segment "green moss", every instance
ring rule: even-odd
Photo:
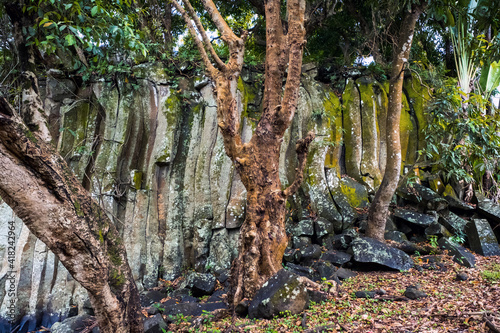
[[[122,260],[118,252],[114,247],[110,247],[108,250],[108,255],[112,263],[118,266],[119,265],[121,265],[122,261]]]
[[[118,271],[117,269],[113,268],[112,267],[109,279],[111,286],[118,288],[122,286],[125,282],[125,278],[124,274]]]
[[[104,244],[104,239],[102,230],[99,230],[99,240],[101,244]]]
[[[331,130],[329,140],[329,148],[325,157],[325,168],[337,168],[339,163],[339,154],[342,141],[342,120],[341,105],[338,97],[334,93],[330,91],[326,96],[323,102],[323,106],[329,122],[329,126]]]
[[[73,203],[75,210],[77,216],[82,217],[84,216],[84,213],[79,202],[76,199]]]
[[[39,141],[38,140],[35,136],[30,130],[26,129],[25,130],[25,135],[29,140],[35,144]]]
[[[135,171],[134,173],[133,180],[133,186],[136,190],[140,190],[141,188],[143,173],[139,171]]]

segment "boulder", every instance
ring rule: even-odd
[[[426,227],[430,226],[432,223],[436,222],[435,216],[424,214],[409,210],[401,209],[395,209],[394,213],[394,217],[399,221],[409,224],[413,226]]]
[[[439,247],[445,250],[447,250],[450,255],[454,257],[453,260],[461,265],[466,267],[470,267],[470,268],[475,266],[475,256],[463,247],[451,241],[445,237],[442,237],[438,242]]]
[[[357,276],[357,274],[351,270],[350,269],[342,268],[342,267],[338,269],[335,274],[339,280],[344,280]]]
[[[325,261],[327,261],[335,265],[342,265],[350,261],[352,257],[353,256],[349,254],[341,251],[332,250],[334,251],[328,251],[322,254],[320,258]]]
[[[470,211],[474,210],[474,207],[470,205],[459,199],[454,190],[452,186],[448,184],[445,189],[444,193],[443,194],[444,199],[448,202],[449,208],[452,209],[464,212]]]
[[[397,193],[399,196],[405,199],[418,205],[420,208],[428,210],[440,211],[448,207],[448,202],[444,199],[437,193],[432,190],[431,189],[419,184],[413,184],[412,188],[408,187],[402,187],[398,188]]]
[[[451,211],[446,210],[440,212],[438,222],[445,227],[451,232],[457,234],[463,234],[465,231],[466,226],[468,222]]]
[[[466,230],[468,238],[469,243],[471,250],[484,256],[491,256],[500,255],[500,247],[493,231],[490,225],[487,220],[483,219],[473,219],[467,226]]]
[[[323,237],[329,234],[333,233],[334,229],[333,223],[327,220],[322,218],[318,218],[314,223],[314,228],[316,236],[319,238]]]
[[[313,220],[307,219],[303,220],[302,220],[295,224],[290,226],[289,230],[290,230],[291,234],[298,237],[303,236],[313,236],[314,234],[314,224]]]
[[[206,295],[210,295],[214,292],[216,284],[216,278],[212,274],[206,273],[202,273],[192,272],[186,280],[187,286],[192,292],[193,296],[197,297],[201,297]]]
[[[365,237],[360,237],[352,241],[350,251],[352,252],[354,260],[358,263],[365,264],[374,264],[397,270],[407,270],[413,267],[413,261],[407,254],[400,250],[391,247],[379,241]]]
[[[321,247],[317,244],[312,244],[300,249],[301,259],[303,261],[308,261],[316,259],[319,259],[321,255]]]
[[[387,231],[386,233],[385,231],[384,237],[386,240],[390,240],[401,243],[407,239],[406,235],[402,232],[398,231]]]
[[[283,315],[284,313],[297,314],[303,311],[308,305],[309,299],[306,287],[299,281],[298,276],[288,271],[282,269],[269,279],[256,294],[249,306],[248,313],[250,318],[264,318],[269,319],[277,315]]]
[[[312,244],[312,239],[306,236],[296,237],[298,236],[293,236],[292,238],[293,248],[295,249],[299,249],[303,248]]]
[[[291,263],[286,264],[286,269],[291,272],[297,275],[306,277],[310,279],[312,279],[312,278],[314,274],[314,270],[310,267],[303,266]]]
[[[198,303],[191,302],[189,303],[178,303],[180,304],[174,303],[164,303],[164,309],[163,314],[168,316],[170,321],[174,321],[176,317],[181,316],[185,317],[192,316],[198,316],[202,314],[202,306]]]
[[[478,197],[477,211],[482,215],[487,218],[493,227],[497,238],[500,238],[500,206],[492,202],[491,200],[480,197]]]
[[[337,267],[336,267],[329,262],[321,260],[315,262],[312,266],[312,267],[316,272],[316,276],[318,280],[324,278],[328,280],[329,279],[336,273]]]
[[[409,286],[405,291],[404,296],[412,300],[415,300],[420,298],[427,297],[427,295],[424,291],[420,290],[420,286],[418,285],[416,286]]]
[[[95,317],[91,316],[87,314],[84,314],[79,316],[68,318],[61,322],[58,322],[51,326],[51,333],[71,333],[80,332],[84,330],[91,325],[96,321]]]
[[[356,291],[355,294],[356,298],[374,298],[376,294],[376,291]]]
[[[141,296],[141,306],[144,307],[148,307],[152,305],[154,303],[160,302],[160,300],[169,297],[168,293],[166,293],[162,291],[154,290],[144,292]],[[89,304],[90,306],[90,301]]]
[[[162,333],[167,329],[167,325],[163,319],[163,318],[161,314],[156,314],[153,316],[145,319],[143,323],[144,327],[144,332],[147,333]]]

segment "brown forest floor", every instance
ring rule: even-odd
[[[455,263],[447,256],[442,256],[442,261],[445,265],[447,271],[431,270],[424,270],[420,272],[413,268],[406,272],[358,272],[357,276],[343,282],[339,294],[325,302],[313,305],[302,314],[286,316],[269,320],[253,320],[242,318],[236,319],[235,326],[231,329],[231,317],[218,319],[208,314],[196,320],[197,325],[187,322],[185,318],[180,318],[169,326],[169,332],[322,332],[477,332],[496,332],[488,327],[500,328],[500,256],[484,257],[478,255],[476,268],[464,268]],[[402,300],[361,299],[355,298],[354,293],[360,290],[375,290],[384,288],[387,298],[393,296]],[[419,284],[428,296],[417,300],[405,300],[402,296],[407,286]],[[465,272],[469,277],[467,281],[456,281],[456,272]],[[415,260],[418,265],[420,258],[415,256]]]

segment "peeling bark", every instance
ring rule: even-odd
[[[186,10],[177,1],[173,0],[174,5],[184,18],[193,36],[199,36],[195,41],[208,72],[215,85],[214,89],[217,97],[217,115],[218,125],[223,137],[226,154],[230,157],[236,168],[247,191],[247,203],[245,220],[240,230],[239,253],[231,268],[231,297],[233,306],[237,305],[243,298],[252,298],[257,290],[273,275],[282,268],[282,259],[288,240],[285,230],[285,211],[287,198],[295,192],[301,184],[309,145],[314,138],[314,134],[310,133],[296,144],[299,163],[297,170],[297,178],[288,189],[282,189],[279,177],[279,163],[280,149],[285,130],[289,127],[294,116],[298,100],[304,40],[304,22],[305,0],[287,0],[288,24],[288,31],[285,35],[280,14],[280,0],[270,0],[264,2],[266,18],[266,67],[264,92],[263,113],[254,134],[248,143],[243,144],[239,132],[240,126],[236,100],[236,85],[243,64],[245,33],[240,37],[234,34],[218,11],[212,0],[201,0],[221,35],[221,39],[229,46],[230,59],[223,65],[215,53],[197,16],[188,0],[183,1]],[[288,73],[283,93],[283,78],[288,68]],[[211,61],[209,55],[215,63],[215,67]]]
[[[385,173],[381,184],[370,207],[368,214],[368,224],[366,232],[366,236],[376,239],[380,241],[384,241],[385,226],[390,202],[396,190],[398,184],[401,171],[401,163],[400,120],[402,104],[402,93],[404,74],[404,66],[408,61],[410,53],[416,21],[424,9],[424,4],[419,5],[413,5],[411,11],[405,13],[398,38],[391,69],[389,92],[388,98],[389,98],[386,127],[386,135],[387,149]]]
[[[23,221],[32,233],[46,244],[73,276],[88,292],[102,332],[142,332],[142,323],[140,319],[140,305],[138,291],[129,268],[124,245],[116,229],[102,209],[93,201],[63,160],[46,141],[43,135],[29,130],[4,98],[0,98],[0,175],[0,196]]]

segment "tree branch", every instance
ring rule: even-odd
[[[225,70],[226,66],[219,57],[215,51],[207,34],[199,18],[193,8],[189,0],[184,0],[185,5],[201,36],[206,47],[220,70]]]
[[[298,166],[296,169],[296,178],[292,184],[287,188],[283,192],[283,197],[287,198],[292,195],[297,191],[301,184],[303,180],[304,176],[304,170],[306,165],[309,146],[315,137],[315,132],[310,131],[307,136],[302,139],[298,140],[296,144],[296,149],[298,161]]]
[[[198,37],[196,30],[189,15],[179,3],[177,0],[171,0],[175,7],[181,14],[190,32],[193,36],[196,45],[199,51],[203,61],[207,69],[211,76],[215,76],[218,70],[214,67],[209,58],[203,43]]]
[[[303,23],[304,22],[305,0],[291,0],[287,2],[289,14],[289,28],[287,36],[287,44],[289,50],[288,57],[288,70],[283,99],[282,108],[277,112],[274,130],[275,134],[282,136],[284,132],[289,126],[295,113],[299,92],[303,50],[303,46],[305,42],[305,31]]]

